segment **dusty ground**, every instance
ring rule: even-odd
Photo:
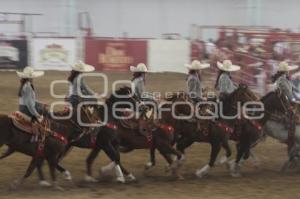
[[[260,144],[256,149],[257,154],[262,162],[261,168],[257,171],[248,160],[243,169],[243,177],[237,179],[230,177],[228,172],[225,167],[221,166],[215,168],[211,171],[210,175],[202,179],[195,178],[193,174],[198,167],[205,165],[208,159],[209,147],[207,144],[194,144],[187,152],[187,161],[183,167],[182,171],[186,179],[183,181],[173,181],[164,170],[165,162],[159,157],[157,167],[146,175],[143,170],[144,164],[147,160],[148,156],[147,151],[142,150],[121,156],[126,167],[135,174],[138,179],[137,183],[121,185],[111,181],[102,182],[95,184],[84,184],[83,179],[85,168],[85,160],[88,150],[83,150],[75,149],[64,159],[63,164],[72,172],[74,179],[74,183],[66,182],[60,177],[60,182],[66,190],[63,192],[57,192],[50,189],[46,189],[40,188],[37,184],[37,178],[34,173],[18,192],[11,192],[8,185],[23,174],[30,159],[22,154],[16,154],[0,162],[0,199],[20,198],[27,199],[39,198],[48,199],[70,198],[74,199],[97,198],[129,198],[133,199],[140,198],[146,199],[151,198],[208,198],[221,199],[232,198],[296,198],[300,197],[299,187],[300,179],[300,175],[298,171],[293,171],[283,174],[278,172],[282,164],[286,159],[285,146],[270,138],[265,142]],[[18,79],[14,72],[0,72],[0,112],[5,113],[9,113],[17,108],[17,99]],[[162,73],[164,74],[150,74],[147,80],[147,86],[149,90],[166,92],[164,91],[171,91],[182,90],[186,87],[184,83],[185,75]],[[38,94],[39,100],[48,103],[56,100],[49,97],[49,85],[52,80],[57,79],[66,79],[67,73],[49,72],[42,79],[38,79],[35,83]],[[102,165],[108,163],[108,159],[101,153],[94,165],[94,175],[98,175],[98,168]],[[108,76],[110,86],[112,81],[119,79],[130,79],[129,74],[111,73]],[[90,80],[91,85],[99,90],[101,83],[97,80]],[[63,93],[67,88],[60,86],[57,93]]]

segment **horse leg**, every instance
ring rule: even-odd
[[[54,155],[51,156],[47,158],[47,159],[49,167],[50,173],[51,178],[53,183],[53,187],[54,189],[59,191],[63,191],[64,189],[58,185],[56,175],[56,170],[58,163],[58,158]]]
[[[63,175],[65,180],[70,181],[72,181],[72,176],[70,172],[58,163],[56,167],[57,170]],[[70,150],[72,147],[72,145],[67,145],[65,148],[64,152],[61,154],[60,154],[58,159],[59,161],[63,159]]]
[[[253,150],[250,150],[248,156],[251,157],[251,161],[253,165],[256,169],[259,169],[259,167],[261,164],[260,160],[259,159]],[[246,160],[248,158],[246,153],[246,156],[242,159]]]
[[[211,143],[211,148],[210,159],[209,163],[200,169],[196,170],[196,173],[195,173],[197,177],[201,178],[205,176],[209,172],[210,168],[214,166],[216,159],[219,153],[221,148],[221,144],[219,143]]]
[[[185,149],[192,145],[194,143],[194,139],[188,138],[181,138],[183,139],[179,139],[177,145],[176,144],[176,149],[182,153],[183,154],[185,154]]]
[[[174,161],[170,155],[172,154],[177,156],[181,157],[181,153],[176,150],[171,146],[168,144],[166,144],[163,142],[159,143],[157,143],[157,148],[161,154],[165,159],[170,166],[170,167],[172,171],[172,175],[176,177],[176,178],[181,180],[184,179],[182,175],[180,174],[178,169],[180,164],[179,162]],[[183,158],[180,158],[179,161],[183,161]]]
[[[247,141],[241,141],[241,144],[240,142],[238,146],[237,144],[237,154],[235,162],[233,164],[232,163],[230,169],[232,178],[233,177],[239,177],[241,176],[240,171],[241,165],[243,161],[242,162],[242,158],[248,153],[249,154],[251,144]]]
[[[288,170],[294,162],[296,156],[298,155],[299,149],[296,148],[298,147],[293,146],[295,147],[293,147],[288,151],[288,155],[289,159],[284,163],[280,170],[282,173],[286,172],[287,168]]]
[[[223,165],[225,162],[228,167],[229,169],[229,159],[231,156],[232,155],[232,151],[228,141],[228,139],[224,139],[222,143],[222,146],[225,150],[225,154],[226,152],[225,156],[222,156],[219,161],[219,164]]]
[[[185,160],[185,149],[192,145],[194,143],[194,139],[188,138],[182,138],[184,139],[180,139],[177,144],[176,147],[177,150],[175,150],[172,146],[171,148],[172,152],[177,154],[177,160],[178,160],[180,164]]]
[[[150,149],[150,162],[148,162],[145,166],[145,170],[148,170],[154,167],[156,163],[155,151],[156,149],[153,145]]]
[[[170,165],[172,165],[170,167],[172,171],[172,177],[173,175],[176,179],[181,180],[183,180],[184,179],[182,175],[179,172],[177,167],[173,166],[172,166],[174,162],[171,156],[170,157],[170,153],[165,153],[167,152],[163,150],[159,150],[160,153],[165,159],[168,163]]]
[[[102,145],[102,148],[107,155],[111,160],[112,162],[108,165],[109,169],[113,169],[114,167],[117,178],[117,182],[124,183],[125,183],[125,179],[124,175],[120,166],[120,155],[118,150],[117,152],[114,146],[113,146],[111,142],[109,142]],[[102,167],[101,170],[102,172],[106,170],[104,169],[107,167]]]
[[[59,164],[57,164],[56,169],[58,171],[62,174],[63,174],[65,180],[70,181],[72,181],[72,176],[70,172],[62,166]]]
[[[87,169],[85,177],[85,181],[88,182],[99,182],[93,177],[92,176],[92,165],[94,161],[98,155],[100,151],[100,148],[94,148],[90,153],[87,158],[86,161],[86,165]]]
[[[45,179],[44,174],[42,168],[44,160],[40,160],[42,161],[39,161],[37,165],[37,169],[39,180],[39,185],[42,187],[49,187],[52,185],[47,181]]]
[[[121,162],[120,157],[119,143],[116,139],[111,142],[111,143],[115,150],[116,154],[117,153],[116,157],[117,156],[119,160],[118,159],[119,165],[122,171],[126,178],[126,180],[131,182],[136,181],[136,177],[125,168]]]
[[[23,183],[24,183],[25,179],[29,177],[37,166],[40,160],[41,161],[43,160],[40,158],[33,157],[28,167],[24,176],[23,176],[19,179],[14,182],[11,187],[14,190],[18,189]]]

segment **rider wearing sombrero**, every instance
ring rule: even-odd
[[[240,66],[235,65],[234,66],[230,60],[224,60],[223,63],[217,62],[217,65],[219,69],[219,73],[216,81],[215,88],[219,91],[220,97],[221,100],[226,98],[227,97],[236,90],[237,87],[233,81],[230,74],[232,72],[238,71],[240,70]]]
[[[210,66],[210,64],[204,63],[199,62],[201,61],[195,60],[190,64],[187,64],[185,65],[189,72],[187,80],[187,93],[190,99],[195,103],[196,103],[203,100],[202,90],[201,75],[201,70],[204,69],[211,67]]]
[[[288,98],[291,102],[295,102],[296,100],[296,96],[295,98],[293,90],[297,90],[297,88],[293,86],[292,82],[288,79],[289,71],[295,70],[299,67],[296,65],[289,65],[287,62],[283,61],[284,62],[280,62],[277,69],[277,73],[276,74],[272,76],[272,82],[275,83],[276,87],[282,91]]]
[[[86,84],[84,80],[80,75],[83,73],[91,72],[95,70],[93,66],[86,64],[81,61],[78,62],[72,66],[72,70],[69,75],[68,80],[71,84],[70,88],[69,95],[67,99],[71,104],[73,108],[75,111],[77,107],[80,102],[84,101],[88,101],[92,99],[95,95],[95,94]]]
[[[132,82],[133,88],[133,92],[140,100],[144,100],[145,84],[145,78],[146,74],[148,71],[146,65],[142,63],[140,63],[136,66],[130,66],[130,70],[133,74]]]
[[[296,65],[290,65],[286,62],[284,61],[279,63],[276,74],[272,76],[272,80],[275,85],[290,101],[293,105],[296,101],[296,98],[293,91],[297,90],[289,79],[288,77],[289,73],[289,71],[295,70],[299,67]],[[296,116],[293,110],[291,110],[285,115],[287,115],[286,122],[288,130],[288,139],[287,141],[288,145],[288,149],[290,150],[294,144],[295,129],[296,121]]]
[[[130,70],[133,74],[132,83],[132,91],[135,96],[142,102],[150,101],[156,103],[156,102],[153,97],[154,96],[150,96],[149,93],[146,92],[145,87],[145,80],[146,74],[148,71],[147,67],[144,63],[140,63],[136,66],[130,66]],[[143,106],[139,108],[145,108]]]
[[[72,70],[69,75],[68,80],[69,81],[71,85],[70,86],[69,94],[66,98],[66,101],[70,102],[71,105],[73,110],[72,116],[75,122],[78,123],[78,105],[82,102],[97,101],[95,95],[95,93],[88,87],[83,78],[81,75],[84,73],[91,72],[95,70],[93,66],[86,64],[81,61],[78,61],[77,63],[72,66]],[[91,120],[86,112],[82,112],[87,115],[86,116],[88,120]],[[86,109],[80,109],[83,110],[88,110]],[[87,106],[82,106],[83,108]],[[91,122],[93,121],[88,121]]]
[[[36,100],[36,94],[33,83],[33,79],[36,78],[40,77],[44,75],[44,71],[36,71],[32,68],[34,67],[26,66],[22,72],[17,72],[17,74],[21,79],[20,81],[21,85],[20,85],[18,94],[19,98],[19,111],[32,118],[33,123],[35,121],[41,123],[43,119],[43,115],[41,113],[43,109],[43,105]]]
[[[235,72],[240,70],[240,66],[235,65],[234,66],[230,60],[224,60],[223,63],[217,62],[217,66],[219,69],[219,73],[216,82],[215,87],[219,92],[219,99],[222,103],[223,114],[224,113],[228,113],[228,112],[232,107],[229,106],[229,97],[237,88],[237,87],[233,81],[230,74],[231,72]],[[242,133],[241,132],[241,128],[242,124],[241,121],[237,121],[234,125],[235,125],[235,132],[238,134]]]

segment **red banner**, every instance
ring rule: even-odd
[[[87,38],[85,45],[85,62],[92,65],[96,67],[96,70],[101,71],[128,71],[131,65],[136,65],[139,63],[143,63],[147,64],[147,40],[130,40],[126,39],[122,40],[104,39],[92,38]]]

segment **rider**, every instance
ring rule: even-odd
[[[291,71],[296,69],[299,67],[296,65],[289,65],[287,62],[283,61],[284,62],[280,62],[278,66],[277,72],[276,74],[272,76],[272,82],[275,83],[276,87],[280,89],[288,98],[291,102],[295,102],[296,100],[296,96],[295,98],[294,91],[298,89],[297,88],[293,86],[292,82],[288,79],[289,71]]]
[[[71,104],[73,108],[75,111],[77,107],[80,102],[85,101],[91,101],[95,95],[95,94],[86,84],[84,80],[80,75],[83,73],[90,72],[94,71],[95,69],[93,66],[86,64],[81,61],[78,62],[72,66],[72,70],[69,75],[68,80],[71,84],[69,93],[68,100]],[[83,98],[83,96],[88,96],[92,98]]]
[[[235,91],[237,87],[233,81],[230,75],[230,72],[238,71],[240,70],[240,66],[235,65],[234,66],[230,60],[224,60],[223,63],[217,62],[217,65],[219,69],[219,73],[216,81],[215,88],[219,91],[220,97],[220,99],[224,99],[230,95],[231,93]]]
[[[130,71],[133,72],[132,85],[133,83],[133,93],[142,101],[143,101],[145,96],[144,97],[145,87],[145,75],[147,72],[148,71],[146,65],[142,63],[139,63],[136,67],[134,66],[130,66]]]
[[[240,66],[235,65],[234,66],[230,60],[224,60],[223,63],[217,62],[217,67],[219,68],[219,72],[218,76],[216,80],[215,88],[219,91],[219,99],[222,103],[222,112],[226,114],[231,110],[231,108],[228,103],[230,103],[229,100],[229,98],[230,94],[234,92],[237,88],[237,87],[233,81],[230,74],[232,72],[238,71],[240,70]]]
[[[37,121],[41,123],[43,119],[43,117],[41,113],[43,109],[43,105],[36,100],[36,94],[33,83],[33,79],[44,75],[44,71],[36,71],[32,68],[34,67],[26,66],[22,72],[17,72],[17,74],[21,79],[20,81],[21,85],[20,85],[18,94],[19,98],[19,111],[25,114],[31,118],[32,118],[32,121]]]
[[[156,103],[153,97],[154,96],[148,95],[150,94],[145,91],[145,81],[146,73],[149,71],[144,63],[139,63],[136,67],[134,66],[130,66],[130,70],[133,74],[132,82],[133,94],[142,102],[152,102]],[[142,108],[146,108],[143,106],[139,107]]]
[[[193,102],[196,103],[202,100],[203,99],[202,92],[202,86],[201,79],[200,74],[201,76],[201,70],[210,67],[210,64],[200,63],[201,62],[197,60],[193,60],[191,64],[186,64],[187,69],[188,67],[189,72],[187,80],[187,91],[188,95]]]
[[[290,102],[296,102],[296,98],[293,91],[298,89],[295,88],[289,79],[288,76],[290,71],[297,69],[299,67],[296,65],[289,65],[287,62],[283,61],[284,62],[280,62],[277,69],[277,73],[273,76],[272,77],[272,81],[275,82],[276,87],[280,90],[281,90],[284,95],[288,98]],[[286,123],[288,127],[288,141],[287,139],[288,146],[288,150],[290,150],[294,144],[294,142],[296,123],[297,118],[294,111],[292,110],[291,110],[287,113],[288,117],[286,119]]]

